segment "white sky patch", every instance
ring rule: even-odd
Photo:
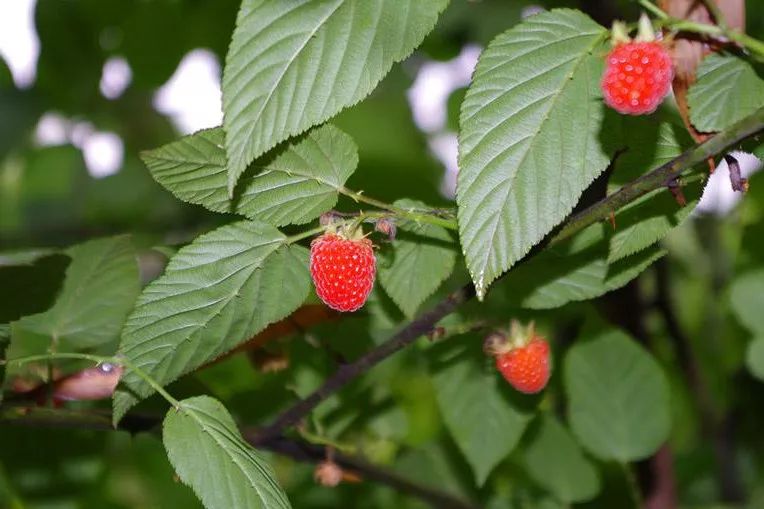
[[[113,100],[119,98],[124,92],[130,84],[132,80],[132,71],[127,61],[121,57],[111,57],[104,64],[99,87],[102,95],[108,99]]]
[[[428,140],[428,145],[431,152],[443,165],[445,169],[445,173],[441,182],[440,190],[442,195],[448,198],[453,199],[456,195],[456,185],[458,169],[458,141],[457,134],[453,132],[445,132],[440,134],[430,136]]]
[[[461,52],[454,59],[444,62],[428,61],[419,68],[414,82],[407,92],[407,96],[414,122],[420,130],[427,134],[429,150],[441,163],[445,170],[441,185],[441,193],[448,198],[454,198],[458,169],[457,159],[458,151],[457,133],[447,130],[448,100],[453,92],[468,85],[482,48],[478,45],[470,44],[463,47]]]
[[[423,131],[429,133],[436,132],[446,127],[447,118],[447,104],[449,96],[456,90],[468,85],[481,50],[478,45],[466,45],[455,59],[445,62],[429,61],[423,64],[418,71],[414,82],[407,92],[408,99],[416,125]]]
[[[35,144],[42,147],[62,145],[69,142],[69,132],[71,128],[71,123],[68,119],[57,113],[53,112],[46,112],[39,120],[35,130],[34,137]]]
[[[196,49],[185,55],[172,77],[157,92],[154,97],[154,107],[160,112],[169,116],[178,130],[184,134],[188,134],[202,129],[221,125],[223,117],[222,111],[221,70],[217,57],[210,51],[205,49]]]
[[[95,178],[101,178],[116,174],[121,168],[124,161],[124,144],[121,138],[115,133],[95,130],[94,126],[88,122],[75,122],[55,112],[46,112],[39,121],[36,127],[34,136],[35,144],[42,147],[63,145],[70,143],[81,150],[89,174]]]
[[[96,178],[101,178],[116,174],[122,166],[124,155],[124,146],[120,137],[114,133],[108,132],[93,132],[84,139],[81,147],[87,168],[90,175]]]
[[[729,169],[727,163],[722,159],[709,179],[698,204],[693,212],[694,215],[709,214],[723,216],[729,213],[743,197],[743,193],[733,191],[731,185],[729,177]],[[753,155],[745,152],[736,151],[729,153],[738,160],[743,178],[748,178],[762,168],[762,162]]]
[[[40,44],[34,23],[34,13],[36,0],[0,0],[0,54],[10,69],[16,86],[20,88],[28,88],[35,82],[37,63],[40,50]]]

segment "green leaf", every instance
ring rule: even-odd
[[[531,417],[520,409],[515,401],[510,398],[511,388],[492,367],[480,349],[481,339],[476,335],[467,335],[460,339],[460,344],[469,345],[469,350],[459,348],[446,352],[433,367],[434,371],[433,381],[438,404],[446,426],[457,445],[471,467],[478,485],[482,485],[496,465],[509,455],[518,443]]]
[[[569,417],[572,430],[584,447],[600,459],[627,462],[645,458],[654,453],[667,438],[670,428],[670,418],[669,387],[662,369],[644,349],[622,332],[611,330],[577,343],[567,354],[564,365],[564,379],[569,402]]]
[[[680,120],[672,117],[659,123],[656,129],[656,119],[651,116],[626,116],[621,118],[621,128],[623,135],[624,151],[614,160],[614,170],[608,181],[608,193],[614,192],[621,187],[648,172],[670,161],[695,144]]]
[[[105,345],[117,339],[125,319],[132,308],[140,290],[140,282],[136,257],[129,235],[92,240],[67,249],[65,253],[72,258],[67,269],[63,286],[53,306],[45,312],[23,317],[14,324],[14,336],[25,332],[40,335],[58,343],[63,350],[92,348]],[[15,343],[24,339],[13,338]]]
[[[244,221],[222,227],[199,238],[179,251],[170,261],[163,276],[150,284],[141,295],[123,330],[120,351],[130,362],[164,385],[239,345],[270,324],[287,316],[304,301],[310,288],[307,250],[299,246],[286,244],[287,238],[274,227],[261,223]],[[155,391],[132,371],[127,371],[114,396],[114,418],[116,423],[132,405]]]
[[[286,495],[277,482],[273,471],[263,458],[242,438],[230,414],[220,402],[208,396],[198,396],[180,401],[178,409],[169,409],[163,424],[163,441],[170,461],[181,480],[192,488],[207,509],[254,508],[273,509],[291,507]]]
[[[594,298],[621,287],[637,276],[659,258],[665,255],[665,251],[655,246],[612,263],[608,262],[608,250],[604,231],[605,225],[597,224],[588,228],[569,241],[560,246],[546,249],[538,255],[516,267],[501,281],[500,286],[512,304],[531,309],[549,309],[562,306],[569,302],[586,300]]]
[[[703,60],[698,68],[696,82],[690,89],[687,97],[692,124],[701,132],[714,132],[723,130],[764,106],[764,82],[749,63],[743,59],[735,56],[712,53]]]
[[[0,266],[0,281],[2,281],[2,291],[0,291],[0,323],[7,323],[15,321],[24,316],[43,312],[54,304],[57,294],[61,291],[67,268],[71,261],[69,257],[60,253],[53,253],[33,261],[24,257],[11,257],[7,258],[9,265]],[[10,265],[16,262],[20,265]]]
[[[582,192],[607,166],[609,157],[602,145],[601,130],[604,113],[599,84],[602,68],[602,56],[596,52],[608,32],[582,13],[573,10],[555,10],[531,17],[493,40],[482,54],[462,107],[460,121],[460,159],[457,194],[460,235],[467,264],[480,299],[493,280],[515,263],[570,213]]]
[[[228,161],[228,189],[232,191],[238,178],[252,161],[284,140],[328,119],[346,107],[355,104],[370,93],[394,63],[408,56],[434,26],[439,13],[446,7],[448,0],[295,0],[288,2],[257,0],[243,0],[227,57],[223,80],[223,103]]]
[[[336,205],[338,193],[357,166],[358,160],[357,148],[351,137],[332,125],[326,125],[315,129],[272,154],[266,155],[252,165],[238,183],[233,200],[229,198],[227,186],[226,157],[224,143],[225,134],[222,127],[201,131],[159,148],[142,154],[142,158],[156,180],[181,200],[200,205],[217,212],[233,212],[277,226],[306,223]]]
[[[598,471],[591,461],[585,457],[578,444],[565,427],[553,415],[542,415],[540,419],[540,423],[523,453],[528,473],[533,480],[556,496],[560,501],[568,503],[581,502],[592,499],[600,490],[600,480]]]
[[[764,337],[758,337],[751,341],[748,346],[746,354],[746,363],[749,370],[754,376],[763,381],[764,381]]]
[[[682,188],[688,203],[685,207],[680,207],[668,190],[663,189],[652,192],[621,209],[615,215],[616,229],[609,236],[609,247],[608,262],[615,262],[646,248],[657,242],[686,219],[694,208],[702,192],[701,182],[692,182]],[[647,117],[627,117],[622,120],[626,147],[626,151],[616,159],[614,171],[609,180],[609,193],[616,192],[619,188],[646,173],[672,160],[694,144],[684,127],[673,121],[662,121],[656,130],[655,120]]]
[[[742,324],[752,331],[758,333],[764,332],[764,315],[761,308],[761,298],[764,293],[764,270],[757,270],[757,271],[745,273],[735,278],[730,288],[730,296],[732,309]]]
[[[397,236],[390,251],[380,256],[378,273],[380,282],[386,292],[408,317],[413,317],[421,303],[437,289],[453,270],[457,255],[453,239],[447,230],[435,225],[405,221],[400,224]],[[400,200],[395,202],[395,206],[406,209],[426,208],[425,204],[411,200]]]
[[[11,330],[9,324],[0,324],[0,361],[5,361],[6,357],[5,353],[11,338]],[[4,385],[5,371],[6,371],[4,362],[0,362],[0,404],[2,403],[3,395],[2,389]]]
[[[697,181],[682,187],[683,193],[687,201],[687,206],[680,207],[669,191],[665,189],[661,189],[648,194],[633,202],[619,211],[615,216],[616,228],[609,237],[609,245],[608,262],[616,262],[647,248],[659,241],[689,216],[697,203],[702,193],[702,183]]]

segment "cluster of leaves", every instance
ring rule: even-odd
[[[679,156],[692,142],[671,110],[647,119],[621,118],[603,106],[599,85],[610,31],[577,10],[558,9],[532,16],[495,38],[482,53],[459,115],[459,168],[455,217],[408,197],[386,205],[346,186],[360,161],[355,139],[327,121],[367,97],[388,72],[422,43],[449,2],[445,0],[334,0],[325,2],[242,0],[223,72],[224,126],[201,131],[141,155],[153,178],[180,200],[237,218],[172,252],[162,274],[140,290],[136,253],[129,238],[121,236],[88,241],[61,252],[28,252],[1,259],[0,270],[66,270],[54,303],[31,308],[21,301],[3,310],[0,345],[10,359],[52,351],[112,353],[114,339],[127,369],[113,397],[113,421],[117,425],[134,406],[156,392],[216,360],[314,300],[304,242],[322,229],[304,226],[336,206],[341,195],[377,208],[353,211],[370,220],[387,217],[398,223],[398,239],[380,249],[379,284],[361,317],[342,318],[343,333],[315,331],[326,348],[349,359],[384,338],[420,308],[469,278],[484,303],[443,321],[445,330],[467,328],[479,318],[494,321],[595,298],[625,285],[668,252],[657,242],[687,218],[701,193],[700,181],[691,181],[683,188],[689,203],[680,207],[664,189],[654,190],[614,212],[615,231],[597,217],[572,237],[545,245],[596,181],[611,193],[629,185],[636,177]],[[393,396],[414,423],[421,402],[429,397],[472,472],[472,484],[457,495],[471,496],[498,468],[516,468],[531,481],[507,495],[552,504],[584,502],[602,495],[602,473],[652,455],[669,437],[672,426],[670,378],[656,359],[629,336],[591,318],[574,345],[558,358],[553,398],[566,403],[567,424],[536,398],[515,396],[486,365],[477,333],[461,334],[430,347],[423,399],[408,387],[389,387],[391,374],[375,370],[357,391],[382,410],[367,420],[378,435],[401,439],[399,415],[391,417],[379,400]],[[271,467],[242,437],[232,417],[220,401],[206,395],[177,400],[164,393],[171,404],[163,424],[163,442],[179,479],[192,487],[206,508],[291,506]],[[764,83],[747,60],[733,54],[714,54],[704,60],[688,98],[692,122],[700,131],[722,131],[762,109]],[[259,418],[292,398],[287,381],[301,397],[313,390],[329,369],[314,362],[295,345],[289,372],[260,388],[251,405],[273,398],[276,402],[248,412]],[[764,330],[751,297],[763,289],[760,271],[734,282],[731,302],[741,322],[756,335],[746,356],[751,372],[764,378]],[[356,415],[343,413],[358,393],[332,398],[314,412],[316,427],[333,439],[348,435]],[[399,460],[402,472],[442,462],[423,449],[422,454]],[[214,377],[225,371],[213,365],[205,381],[219,394],[234,390]],[[366,343],[349,344],[357,326]]]

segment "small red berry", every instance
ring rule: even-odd
[[[604,100],[608,106],[623,114],[639,115],[653,113],[669,92],[673,76],[672,62],[669,53],[660,41],[636,41],[617,44],[606,57],[606,67],[601,84]]]
[[[550,363],[549,359],[550,351],[548,343],[537,336],[526,345],[512,350],[496,357],[496,363],[497,367],[507,381],[518,391],[529,394],[540,392],[546,385],[550,376]]]
[[[364,305],[373,286],[375,276],[376,262],[372,242],[366,238],[347,238],[342,234],[328,233],[314,239],[311,245],[310,272],[318,295],[325,304],[338,311],[347,312],[355,311]]]
[[[535,327],[532,322],[526,327],[516,321],[512,321],[509,331],[495,332],[486,337],[484,344],[485,353],[495,357],[496,366],[506,380],[518,391],[529,394],[540,392],[546,386],[551,372],[549,343],[542,337],[535,334]]]

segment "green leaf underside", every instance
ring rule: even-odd
[[[133,306],[140,290],[138,266],[134,249],[128,235],[92,240],[69,248],[65,253],[72,258],[67,268],[63,286],[53,306],[45,312],[24,317],[14,323],[14,334],[23,338],[25,332],[37,334],[56,341],[58,348],[66,350],[99,347],[117,339],[124,321]],[[45,353],[27,351],[23,354]]]
[[[695,206],[702,192],[702,183],[696,182],[682,187],[688,206],[680,207],[668,190],[663,189],[652,192],[618,211],[615,217],[616,229],[611,233],[608,262],[615,262],[650,246],[661,239],[669,232],[687,218]],[[670,122],[662,122],[656,131],[654,121],[648,118],[637,117],[624,119],[624,133],[627,145],[626,150],[616,161],[613,174],[609,180],[609,192],[613,193],[625,184],[677,157],[694,143],[683,126]]]
[[[669,387],[662,369],[644,349],[619,330],[610,330],[590,339],[579,340],[566,356],[564,368],[564,378],[569,404],[569,417],[572,430],[584,447],[600,459],[624,462],[642,459],[653,454],[668,437],[670,426]]]
[[[220,402],[208,396],[198,396],[181,401],[178,409],[169,409],[163,424],[163,441],[170,461],[181,480],[192,488],[207,509],[253,508],[272,509],[291,507],[286,495],[275,479],[275,474],[263,458],[248,444],[243,440],[231,416]]]
[[[619,211],[615,216],[616,228],[609,237],[609,245],[608,262],[614,263],[651,246],[662,239],[673,229],[682,223],[691,213],[697,204],[702,193],[703,186],[701,182],[694,182],[682,188],[687,202],[686,206],[680,207],[667,189],[661,189],[653,192],[637,200]]]
[[[287,2],[243,0],[227,57],[223,79],[223,103],[228,161],[228,189],[232,191],[238,178],[252,161],[284,140],[328,119],[346,107],[354,104],[368,95],[395,63],[408,56],[434,26],[440,12],[446,7],[448,0],[294,0]]]
[[[358,162],[357,147],[350,136],[331,125],[324,125],[291,142],[282,149],[276,149],[275,154],[267,154],[253,164],[239,181],[233,199],[229,198],[227,187],[226,157],[224,144],[225,134],[222,128],[204,130],[154,150],[142,153],[142,158],[156,180],[181,200],[200,205],[217,212],[232,212],[278,226],[306,223],[332,208],[337,202],[338,191],[354,171]]]
[[[287,316],[303,302],[309,292],[308,251],[303,247],[285,244],[286,237],[273,227],[262,223],[243,221],[222,227],[198,238],[190,245],[180,250],[170,261],[164,275],[145,288],[123,330],[120,351],[129,361],[161,384],[165,385],[244,342],[270,324]],[[116,423],[138,400],[153,394],[153,389],[133,372],[127,370],[114,396],[114,418]]]
[[[761,300],[764,293],[764,270],[757,270],[752,272],[748,272],[737,276],[731,285],[730,290],[730,300],[732,309],[735,314],[743,325],[753,332],[757,333],[764,334],[764,313],[762,313]]]
[[[379,280],[385,291],[408,317],[413,317],[421,303],[437,289],[453,270],[457,256],[453,239],[447,230],[438,226],[410,221],[404,221],[399,226],[399,233],[393,244],[393,251],[389,259],[380,259],[379,268]],[[400,200],[395,202],[395,206],[406,209],[419,209],[426,208],[425,204],[411,200]]]
[[[700,132],[714,132],[723,130],[764,106],[764,82],[749,63],[741,58],[730,55],[723,55],[714,53],[706,57],[698,67],[695,84],[689,90],[687,99],[690,111],[691,122]]]
[[[542,415],[537,430],[526,447],[523,455],[528,473],[534,481],[552,493],[560,500],[567,503],[582,502],[593,498],[600,490],[600,478],[597,470],[591,461],[585,457],[578,444],[567,429],[553,415]]]
[[[760,336],[761,337],[756,338],[749,343],[746,353],[746,364],[750,372],[761,381],[764,381],[764,335]]]
[[[485,369],[485,357],[478,350],[475,355],[466,355],[461,351],[442,366],[437,368],[433,377],[437,401],[446,426],[457,445],[471,467],[478,485],[483,485],[495,466],[508,456],[518,443],[531,417],[517,409],[508,397],[511,389],[496,371]],[[480,337],[471,335],[464,338],[464,344],[480,345]]]
[[[500,285],[512,304],[531,309],[549,309],[562,306],[570,302],[581,301],[594,298],[621,287],[636,277],[659,258],[665,255],[665,251],[657,246],[650,246],[640,252],[611,263],[608,259],[607,235],[604,230],[610,226],[595,223],[563,246],[546,250],[528,261],[516,267],[501,281]],[[584,246],[577,246],[583,241]]]
[[[603,56],[596,53],[607,31],[577,10],[555,10],[534,16],[494,39],[480,57],[473,80],[462,106],[460,120],[460,169],[457,186],[459,229],[467,264],[479,297],[484,295],[489,284],[524,255],[570,212],[583,191],[607,166],[609,157],[601,145],[600,129],[604,113],[599,87]]]

